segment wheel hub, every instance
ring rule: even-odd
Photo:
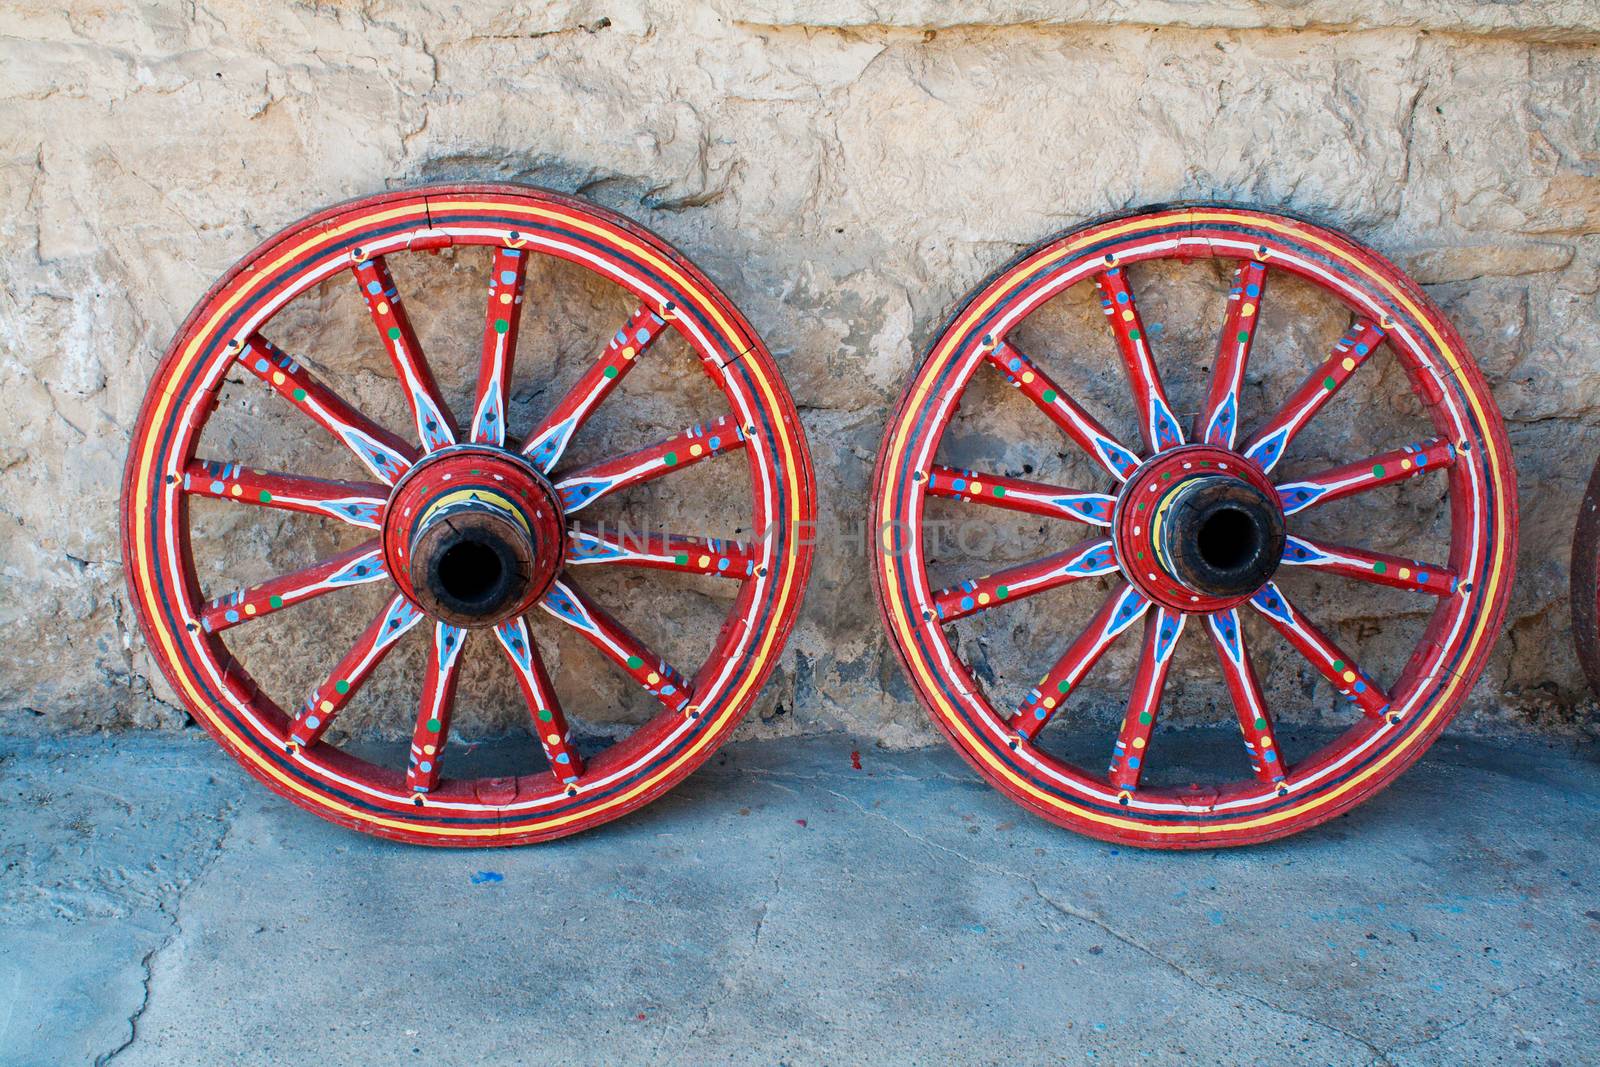
[[[1219,610],[1246,600],[1271,578],[1281,561],[1286,539],[1285,515],[1273,487],[1254,466],[1234,453],[1208,446],[1191,446],[1167,451],[1150,460],[1130,477],[1120,497],[1113,520],[1114,542],[1121,567],[1136,587],[1152,600],[1167,607],[1190,612]]]
[[[547,591],[560,568],[565,550],[563,515],[557,494],[538,470],[508,451],[478,446],[456,446],[435,452],[414,466],[396,485],[386,511],[383,540],[389,570],[405,595],[427,614],[458,627],[489,627],[525,612]]]

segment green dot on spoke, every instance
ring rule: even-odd
[[[551,711],[547,709],[541,709],[538,713],[538,717],[541,722],[551,722],[553,719],[553,715]]]
[[[1331,376],[1326,378],[1322,384],[1325,389],[1331,392],[1337,387],[1337,381]]]
[[[497,334],[505,335],[509,329],[509,324],[507,320],[501,319],[497,319],[494,324],[494,329]]]
[[[440,720],[436,718],[430,718],[426,725],[426,729],[430,732],[437,733],[441,728]]]
[[[390,339],[399,339],[401,335],[400,329],[397,327],[390,327],[387,332]]]
[[[643,660],[637,656],[629,656],[626,661],[627,666],[631,669],[640,669],[643,665]]]
[[[604,369],[603,374],[606,379],[613,379],[617,378],[619,371],[615,366],[609,366]]]
[[[1070,690],[1071,686],[1070,681],[1064,679],[1057,684],[1058,692],[1065,694]]]
[[[1385,562],[1380,561],[1373,564],[1373,571],[1378,574],[1385,574],[1387,569]]]
[[[1374,477],[1383,477],[1385,473],[1384,467],[1380,464],[1373,466],[1372,472]]]
[[[1236,339],[1241,344],[1249,341],[1250,336],[1248,331],[1241,330],[1237,335]]]
[[[1342,660],[1335,660],[1332,665],[1333,669],[1337,671],[1343,671],[1345,667],[1345,662]]]
[[[666,466],[675,466],[678,462],[678,458],[675,452],[669,452],[663,457],[663,461]]]
[[[271,501],[272,497],[271,493],[266,490],[261,490],[259,493],[259,500],[263,503],[267,503]]]
[[[1145,725],[1151,724],[1152,717],[1149,712],[1141,712],[1138,717],[1139,723]]]
[[[996,597],[1001,600],[1006,599],[1009,595],[1009,588],[1003,585],[996,588]]]
[[[292,394],[294,401],[301,402],[306,400],[308,394],[304,388],[296,388]]]
[[[1041,398],[1045,403],[1051,403],[1055,401],[1057,395],[1055,391],[1047,388],[1042,391]]]
[[[1129,330],[1129,338],[1136,341],[1140,339],[1141,335],[1140,331],[1136,329]]]
[[[687,553],[680,553],[675,556],[675,563],[679,565],[688,565],[689,557]]]
[[[335,683],[335,691],[340,694],[349,693],[350,688],[350,681],[342,679]]]
[[[1268,724],[1265,718],[1257,718],[1254,723],[1255,730],[1267,730]]]
[[[281,608],[284,602],[282,596],[274,595],[269,598],[269,603],[272,608]]]
[[[993,494],[997,499],[1005,496],[1006,491],[1004,487],[997,486],[993,488]]]

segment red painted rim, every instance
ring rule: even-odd
[[[1380,790],[1420,756],[1453,716],[1485,665],[1505,612],[1516,548],[1515,484],[1508,443],[1491,394],[1456,331],[1416,285],[1382,257],[1334,231],[1300,219],[1224,205],[1195,204],[1160,208],[1094,221],[1033,247],[970,294],[931,346],[890,421],[875,475],[874,528],[894,532],[874,558],[873,576],[892,643],[923,704],[957,750],[996,787],[1025,807],[1061,825],[1106,840],[1167,849],[1243,844],[1285,836],[1334,817]],[[1221,473],[1271,479],[1290,530],[1278,572],[1241,602],[1207,598],[1154,572],[1130,585],[1130,568],[1149,564],[1127,487],[1163,488],[1149,473],[1164,462],[1178,479]],[[1203,404],[1193,427],[1180,426],[1166,398],[1125,268],[1142,260],[1216,258],[1235,261],[1224,326]],[[964,389],[985,367],[998,372],[1098,466],[1104,486],[1067,488],[938,464],[937,451]],[[949,627],[953,621],[1096,575],[1113,581],[1107,599],[1018,707],[997,707],[956,649]],[[1209,784],[1140,788],[1173,648],[1186,624],[1208,637],[1234,706],[1248,756]],[[1094,282],[1130,385],[1142,441],[1120,442],[1008,337],[1042,303],[1080,282]],[[1374,455],[1289,483],[1271,474],[1295,436],[1381,346],[1400,361],[1435,430],[1426,441],[1380,443]],[[1277,272],[1294,274],[1337,298],[1353,315],[1351,327],[1281,408],[1246,430],[1239,397],[1260,306]],[[1411,591],[1436,603],[1425,631],[1399,677],[1382,685],[1295,608],[1284,573],[1304,569]],[[1449,482],[1451,529],[1450,559],[1435,566],[1295,535],[1295,514],[1341,497],[1440,470]],[[1061,519],[1087,528],[1061,535],[1061,552],[937,590],[925,571],[924,507],[935,496]],[[1239,622],[1240,611],[1255,612],[1351,703],[1354,723],[1334,742],[1292,764],[1282,757]],[[1124,719],[1105,771],[1086,771],[1052,755],[1035,741],[1108,646],[1144,620],[1144,637]],[[1175,450],[1198,441],[1205,464],[1173,464]],[[1171,591],[1155,604],[1140,589]]]
[[[220,279],[190,313],[156,371],[135,430],[122,490],[123,547],[130,591],[153,656],[190,711],[245,768],[279,794],[327,819],[381,836],[435,845],[517,844],[564,836],[614,819],[655,799],[705,761],[743,717],[770,673],[797,616],[812,556],[804,530],[816,510],[809,454],[792,401],[769,351],[727,298],[683,256],[645,228],[582,200],[527,186],[436,185],[357,199],[308,217],[263,243]],[[625,738],[597,752],[579,752],[523,617],[468,631],[431,618],[396,588],[386,607],[299,707],[286,711],[261,692],[226,647],[227,630],[351,584],[390,581],[382,538],[395,485],[426,458],[436,478],[407,495],[421,506],[450,506],[452,456],[496,456],[534,471],[505,501],[511,521],[538,528],[562,556],[539,608],[576,630],[660,702],[660,712]],[[536,253],[572,262],[629,292],[639,305],[571,390],[523,437],[509,436],[504,418],[527,262]],[[359,286],[414,415],[417,445],[376,425],[270,342],[272,316],[322,279],[343,275]],[[375,538],[355,549],[256,587],[205,598],[189,544],[188,497],[206,495],[366,526]],[[451,245],[480,245],[494,250],[472,412],[458,424],[439,392],[386,265],[391,258]],[[682,337],[728,402],[728,412],[650,446],[570,470],[561,461],[570,438],[668,328]],[[692,676],[678,673],[585,594],[573,571],[616,564],[715,575],[737,583],[738,591],[708,658]],[[749,544],[676,533],[625,540],[585,525],[581,513],[595,500],[725,453],[743,450],[751,486],[753,539]],[[365,481],[335,482],[195,457],[195,447],[228,370],[248,370],[274,391],[281,418],[304,416],[344,444],[368,472]],[[447,734],[462,644],[468,639],[498,644],[516,676],[547,765],[513,777],[450,779]],[[412,627],[432,634],[407,766],[376,766],[322,739],[330,723],[380,660]],[[548,537],[552,520],[568,525],[565,541]]]

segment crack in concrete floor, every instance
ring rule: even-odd
[[[206,876],[226,849],[228,838],[233,828],[237,804],[230,804],[218,815],[223,829],[209,849],[209,855],[196,873],[178,886],[170,906],[162,901],[157,908],[169,921],[170,929],[166,937],[141,957],[141,966],[143,973],[139,1003],[128,1018],[128,1032],[126,1038],[107,1052],[94,1058],[95,1067],[104,1067],[133,1045],[139,1036],[138,1023],[150,1006],[155,979],[155,965],[158,958],[181,938],[183,931],[182,909],[185,896],[191,889],[203,882]]]

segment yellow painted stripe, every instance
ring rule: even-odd
[[[1127,819],[1090,811],[1038,789],[976,738],[938,690],[937,677],[921,654],[894,579],[893,556],[879,552],[879,563],[891,601],[891,614],[906,657],[944,722],[963,739],[966,750],[1012,785],[1047,808],[1120,829],[1168,835],[1197,835],[1269,826],[1334,802],[1372,779],[1422,737],[1463,680],[1451,673],[1443,693],[1431,706],[1427,716],[1384,755],[1337,788],[1285,811],[1249,818],[1200,824],[1160,824]],[[1462,387],[1481,427],[1491,424],[1479,395],[1463,376],[1457,356],[1429,320],[1406,294],[1314,233],[1258,216],[1203,209],[1140,217],[1079,236],[1032,263],[1033,270],[1063,259],[1091,243],[1167,225],[1182,219],[1203,223],[1239,224],[1268,230],[1317,246],[1361,276],[1366,277],[1420,323]],[[891,440],[887,485],[893,485],[906,458],[912,417],[925,405],[931,380],[953,356],[959,342],[992,307],[1022,283],[1021,269],[961,317],[927,364]],[[1488,469],[1495,474],[1490,519],[1498,526],[1484,602],[1492,604],[1501,582],[1507,553],[1503,516],[1508,512],[1501,460],[1492,433],[1484,433]],[[1478,626],[1467,635],[1467,660],[1476,655],[1492,612],[1485,612]],[[893,493],[885,491],[879,501],[879,523],[893,522]]]
[[[473,500],[480,500],[512,515],[525,532],[532,536],[532,531],[528,519],[516,502],[507,496],[483,487],[472,487],[458,490],[441,497],[433,503],[414,525],[419,530],[430,522],[438,512],[457,503]]]

